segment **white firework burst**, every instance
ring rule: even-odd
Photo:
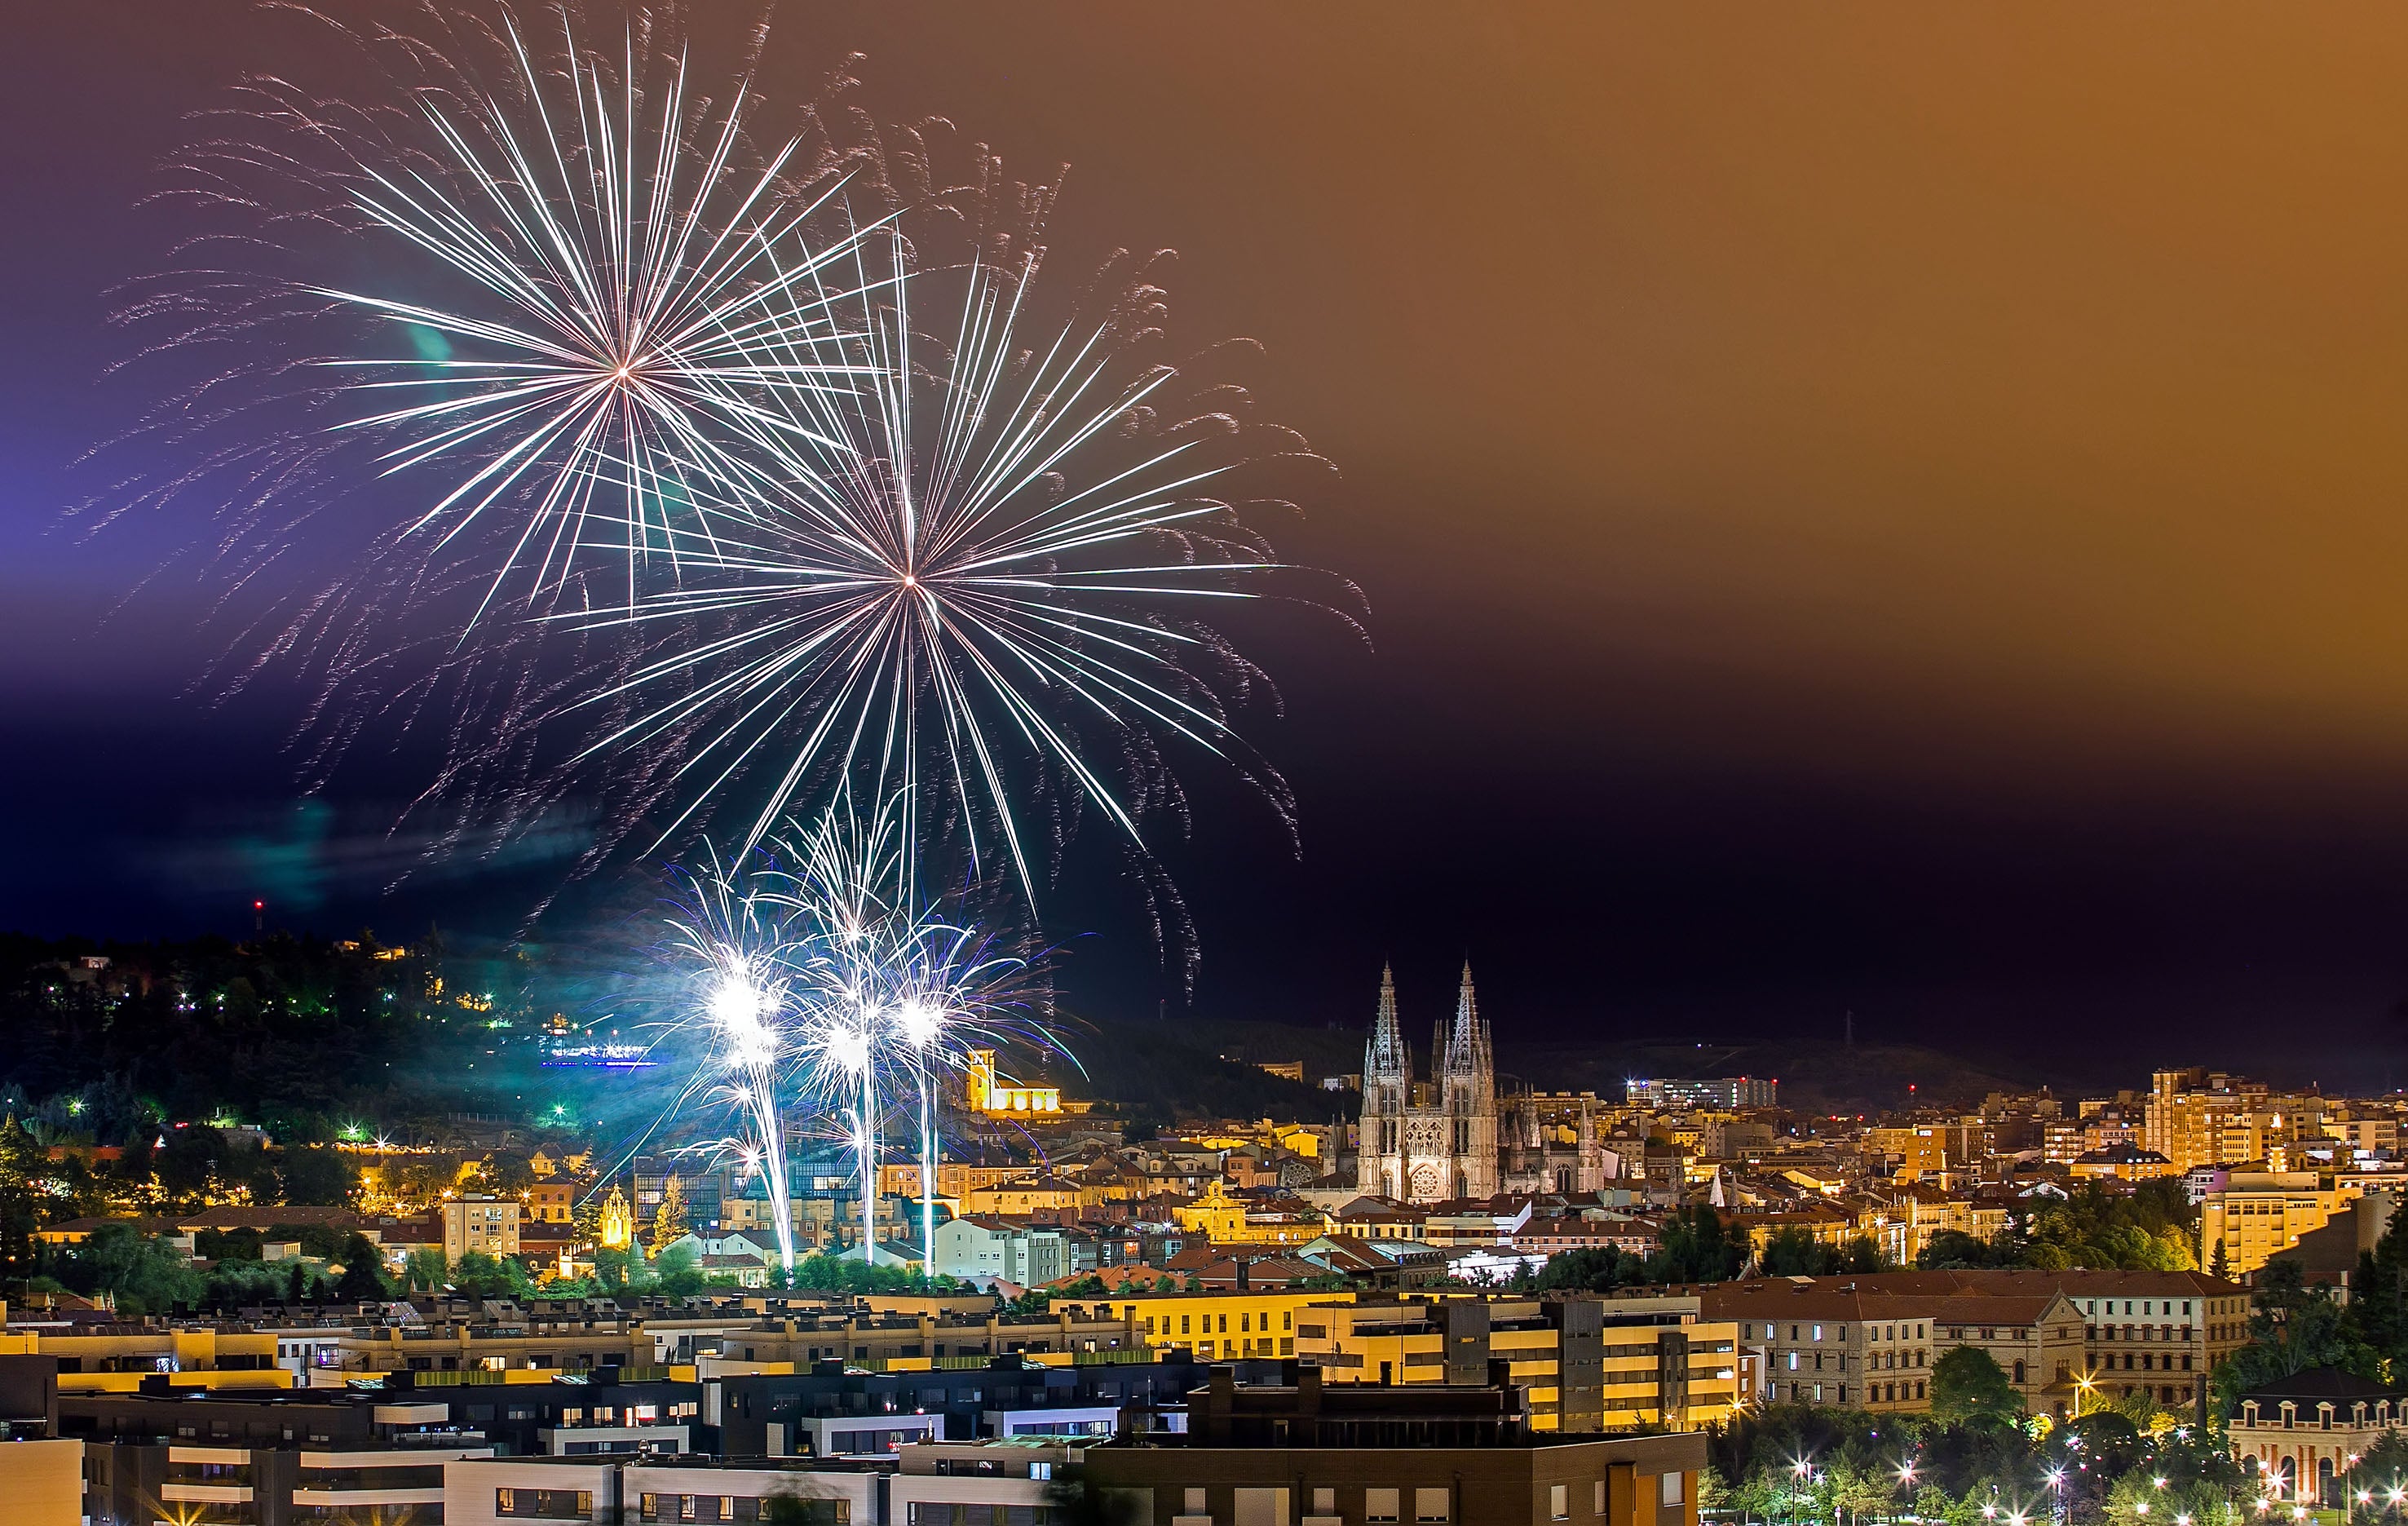
[[[808,232],[841,181],[797,200],[782,183],[799,139],[755,158],[747,151],[741,81],[715,119],[691,96],[682,54],[647,94],[630,39],[614,80],[562,17],[555,75],[539,66],[507,11],[501,22],[515,72],[509,95],[471,84],[414,93],[427,151],[414,153],[348,133],[333,138],[349,160],[345,194],[366,228],[408,245],[462,291],[458,303],[407,300],[347,287],[309,285],[311,295],[405,331],[412,354],[322,362],[353,373],[347,389],[376,403],[338,427],[378,437],[381,470],[445,469],[447,485],[407,529],[449,543],[498,511],[510,520],[491,586],[522,579],[530,600],[559,591],[597,544],[587,527],[597,517],[619,529],[603,549],[625,562],[631,588],[648,556],[712,539],[707,507],[681,502],[661,463],[667,458],[722,464],[728,422],[756,392],[807,393],[825,383],[824,366],[797,358],[845,339],[833,322],[826,270],[849,268],[847,245],[868,230],[850,223],[829,246],[814,249]]]
[[[1024,811],[1036,786],[1019,769],[1032,756],[1135,838],[1138,810],[1085,733],[1098,730],[1144,788],[1160,784],[1156,740],[1176,736],[1217,756],[1243,757],[1227,704],[1263,679],[1200,614],[1213,603],[1261,597],[1283,566],[1241,522],[1231,476],[1273,455],[1319,462],[1293,434],[1240,425],[1243,394],[1221,387],[1197,407],[1177,368],[1134,357],[1154,330],[1159,290],[1133,283],[1102,316],[1024,335],[1037,257],[925,269],[898,236],[854,242],[839,286],[823,264],[808,281],[780,282],[807,314],[845,313],[824,337],[789,323],[775,343],[794,367],[844,380],[816,388],[778,388],[737,422],[745,450],[655,461],[647,491],[690,497],[710,533],[670,528],[681,578],[623,606],[562,614],[586,630],[622,625],[655,633],[649,659],[598,698],[636,707],[593,748],[645,748],[675,738],[694,812],[748,769],[770,770],[747,840],[759,841],[809,787],[832,776],[867,792],[900,788],[914,803],[905,853],[914,863],[924,781],[952,799],[976,863],[986,822],[1032,901],[1036,888]],[[914,333],[912,306],[950,282],[960,288],[949,342]],[[1254,770],[1285,813],[1285,789],[1268,770]]]

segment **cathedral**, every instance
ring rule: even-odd
[[[1469,963],[1463,971],[1455,1019],[1434,1026],[1431,1079],[1418,1082],[1412,1052],[1399,1025],[1393,972],[1383,968],[1376,1016],[1365,1051],[1355,1189],[1362,1193],[1413,1203],[1491,1198],[1502,1192],[1574,1192],[1598,1190],[1614,1173],[1613,1157],[1602,1148],[1590,1098],[1563,1099],[1550,1111],[1528,1094],[1508,1099],[1501,1111],[1489,1026],[1479,1017]]]

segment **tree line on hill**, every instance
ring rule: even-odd
[[[0,1098],[30,1122],[105,1144],[134,1144],[171,1122],[232,1115],[261,1125],[277,1139],[330,1140],[343,1116],[473,1110],[470,1064],[491,1042],[491,1020],[527,1015],[520,961],[461,960],[434,933],[408,951],[380,947],[371,937],[337,942],[275,933],[242,944],[213,937],[182,942],[111,943],[0,934],[0,1027],[12,1040],[0,1053]]]
[[[2198,1215],[2178,1182],[2148,1182],[2128,1197],[2108,1193],[2094,1184],[2082,1184],[2063,1202],[2041,1200],[1989,1241],[1949,1231],[1934,1235],[1914,1263],[1920,1269],[2016,1267],[2058,1270],[2078,1265],[2100,1269],[2187,1270],[2197,1265],[2191,1250]],[[1821,1276],[1898,1270],[1875,1240],[1861,1234],[1840,1245],[1817,1238],[1801,1227],[1784,1226],[1755,1247],[1742,1217],[1727,1220],[1710,1205],[1680,1208],[1666,1220],[1652,1249],[1643,1252],[1613,1247],[1590,1247],[1558,1253],[1535,1273],[1523,1269],[1512,1284],[1516,1289],[1611,1291],[1616,1288],[1720,1282],[1736,1278],[1753,1263],[1761,1274],[1778,1276]]]

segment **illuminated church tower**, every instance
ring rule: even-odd
[[[1412,1056],[1398,1022],[1392,971],[1383,970],[1378,1009],[1366,1049],[1358,1149],[1357,1190],[1415,1203],[1492,1196],[1499,1190],[1498,1116],[1492,1043],[1488,1026],[1478,1017],[1470,973],[1466,963],[1453,1023],[1441,1020],[1434,1029],[1432,1081],[1417,1084]]]
[[[1487,1024],[1479,1018],[1469,961],[1462,971],[1456,1013],[1439,1068],[1440,1104],[1447,1118],[1449,1135],[1445,1176],[1448,1197],[1487,1199],[1499,1191],[1498,1113],[1492,1040]]]

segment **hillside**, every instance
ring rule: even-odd
[[[1627,1077],[1750,1074],[1779,1079],[1784,1104],[1812,1112],[1857,1113],[1916,1105],[1975,1106],[1990,1090],[2026,1090],[2069,1078],[2028,1065],[1945,1054],[1929,1046],[1797,1039],[1734,1044],[1661,1040],[1518,1043],[1503,1036],[1498,1058],[1501,1082],[1547,1089],[1593,1090],[1603,1100],[1620,1101]],[[1259,1117],[1268,1112],[1313,1118],[1352,1112],[1355,1102],[1320,1088],[1322,1078],[1359,1073],[1365,1035],[1357,1030],[1182,1017],[1165,1021],[1096,1021],[1070,1038],[1085,1072],[1083,1077],[1061,1063],[1031,1066],[1075,1096],[1109,1101],[1157,1117],[1198,1115]],[[1308,1085],[1299,1087],[1259,1072],[1258,1063],[1303,1060]]]

